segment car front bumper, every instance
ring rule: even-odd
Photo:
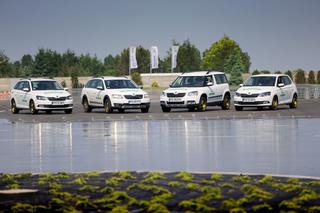
[[[39,110],[59,110],[72,109],[73,107],[73,100],[57,101],[41,100],[37,100],[36,102],[35,100],[36,109]]]
[[[250,98],[236,97],[235,95],[234,100],[234,105],[237,106],[249,107],[266,106],[271,106],[272,102],[272,100],[271,96],[260,97]]]
[[[163,95],[160,99],[160,105],[163,106],[171,108],[187,108],[194,107],[198,106],[200,97],[194,96],[187,96],[180,98],[173,98],[163,97]]]
[[[113,108],[128,109],[136,109],[149,108],[150,106],[150,99],[146,98],[142,98],[144,99],[113,99],[111,100],[112,106]]]

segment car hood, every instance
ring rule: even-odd
[[[244,87],[239,88],[236,92],[243,94],[249,94],[260,93],[269,92],[273,90],[273,87],[259,87],[255,86],[255,87],[244,86]]]
[[[114,94],[129,95],[136,95],[143,94],[143,95],[147,94],[146,92],[141,89],[130,89],[126,88],[124,89],[115,89],[111,90],[111,93]]]
[[[199,87],[181,87],[177,88],[169,88],[163,91],[163,92],[168,93],[186,93],[194,91],[197,91],[201,88]]]
[[[64,90],[47,90],[43,91],[35,91],[34,95],[35,94],[36,95],[48,97],[65,97],[70,95],[70,93]]]

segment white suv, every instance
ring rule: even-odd
[[[288,104],[292,108],[296,108],[298,103],[297,101],[298,95],[297,89],[295,84],[294,84],[289,76],[281,74],[262,74],[252,76],[237,90],[234,97],[234,102],[235,108],[238,112],[244,108],[242,107],[258,107],[258,109],[263,109],[263,107],[268,107],[271,109],[275,109],[281,104]]]
[[[209,71],[203,71],[199,72],[195,72],[185,73],[177,77],[170,87],[162,92],[160,99],[160,103],[163,112],[170,112],[172,108],[188,108],[190,112],[196,109],[199,111],[205,111],[208,105],[218,105],[222,107],[222,109],[228,110],[230,106],[230,94],[229,85],[226,77],[223,72]]]
[[[46,113],[50,113],[54,110],[61,110],[68,114],[72,113],[73,103],[72,97],[69,92],[65,91],[68,89],[63,88],[57,81],[50,79],[22,79],[17,82],[14,87],[11,91],[10,104],[11,102],[11,110],[14,114],[20,112],[18,110],[29,109],[32,114],[37,114],[39,110],[45,111]]]
[[[116,108],[119,112],[123,112],[127,109],[140,109],[144,113],[148,113],[150,106],[150,99],[148,94],[136,85],[133,81],[128,79],[124,77],[102,77],[98,78],[94,78],[88,81],[81,93],[81,101],[85,112],[90,112],[94,108],[104,108],[105,112],[110,113]]]

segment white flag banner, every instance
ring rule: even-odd
[[[179,48],[179,46],[172,46],[171,50],[172,52],[171,63],[171,67],[172,69],[176,68],[177,62],[177,56]]]
[[[138,66],[136,58],[136,47],[130,47],[129,50],[129,65],[130,69],[134,69],[139,67]]]
[[[156,46],[152,46],[150,50],[151,54],[151,69],[157,69],[158,67],[159,62],[158,61],[158,48]]]

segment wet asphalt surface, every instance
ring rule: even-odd
[[[46,114],[42,111],[37,115],[32,115],[26,110],[20,111],[19,115],[10,113],[9,105],[10,105],[8,100],[0,100],[0,119],[6,119],[10,121],[33,122],[74,122],[97,121],[129,120],[164,120],[181,119],[179,120],[188,119],[246,119],[283,118],[320,117],[320,99],[300,99],[298,109],[289,109],[288,105],[279,106],[278,110],[273,111],[266,108],[263,110],[258,110],[255,108],[245,108],[244,111],[235,111],[233,104],[229,110],[221,110],[221,108],[216,106],[215,107],[209,106],[206,112],[190,112],[186,109],[174,109],[169,113],[163,113],[160,106],[159,98],[161,90],[153,90],[149,92],[152,101],[149,113],[141,113],[140,110],[128,110],[123,113],[119,113],[116,109],[113,113],[108,114],[103,111],[103,109],[95,109],[90,113],[85,113],[80,102],[80,92],[78,91],[73,93],[74,101],[74,106],[73,113],[69,115],[64,114],[62,111],[55,111],[51,114]]]

